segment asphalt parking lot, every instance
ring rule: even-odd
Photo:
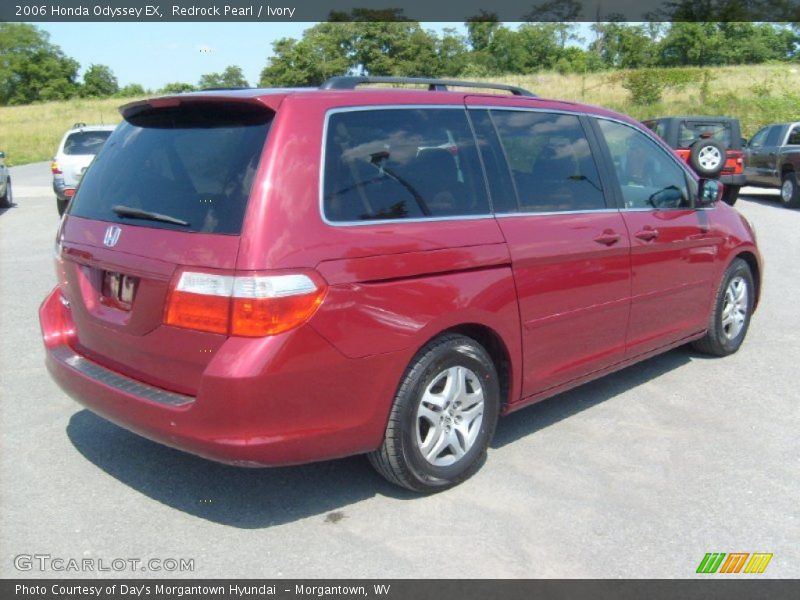
[[[51,252],[58,220],[46,162],[11,169],[16,205],[0,214],[0,577],[190,576],[197,577],[421,577],[690,578],[706,552],[766,552],[775,554],[763,577],[800,577],[800,233],[800,212],[783,209],[770,192],[744,196],[736,207],[755,224],[767,267],[762,301],[742,350],[732,357],[712,360],[687,349],[678,349],[502,419],[485,468],[465,484],[433,497],[417,497],[388,485],[361,457],[291,468],[248,470],[219,465],[146,441],[91,414],[66,397],[46,374],[37,316],[38,305],[55,283]],[[110,562],[116,559],[194,559],[194,572],[152,572],[133,570],[93,572],[17,570],[14,558],[32,554]]]

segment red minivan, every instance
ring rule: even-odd
[[[56,246],[57,286],[40,307],[40,317],[50,373],[65,392],[96,413],[147,438],[218,461],[245,466],[287,465],[366,453],[377,470],[394,483],[422,492],[441,490],[468,478],[481,464],[500,416],[689,341],[708,353],[725,356],[740,348],[759,297],[762,268],[753,230],[745,218],[719,200],[723,187],[714,180],[699,180],[672,151],[635,120],[603,109],[539,98],[517,87],[438,80],[345,77],[332,79],[318,89],[210,91],[157,98],[122,106],[123,120],[90,166],[58,231]],[[364,83],[424,84],[423,89],[357,88]]]

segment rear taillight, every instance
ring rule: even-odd
[[[324,298],[326,285],[316,273],[310,272],[286,274],[282,273],[252,273],[232,275],[187,271],[181,271],[177,277],[168,297],[163,321],[168,325],[234,336],[255,337],[274,335],[294,328],[308,320],[314,313]]]
[[[51,163],[51,171],[53,175],[56,175],[63,174],[58,164],[54,159]]]

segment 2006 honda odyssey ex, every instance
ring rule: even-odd
[[[721,184],[697,179],[678,157],[635,120],[603,109],[538,98],[518,88],[470,83],[468,91],[452,91],[453,82],[417,79],[429,89],[361,88],[357,85],[387,78],[332,79],[319,89],[212,91],[158,98],[123,106],[123,119],[86,174],[57,234],[58,284],[39,309],[49,371],[64,391],[98,414],[143,436],[211,459],[244,466],[285,465],[364,453],[390,481],[417,491],[437,491],[462,481],[479,468],[500,416],[686,342],[717,356],[735,352],[743,342],[761,285],[761,262],[750,224],[720,199]],[[483,93],[479,86],[504,89],[512,94]]]

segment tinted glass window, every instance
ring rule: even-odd
[[[349,221],[483,215],[490,212],[481,168],[472,134],[469,128],[464,109],[387,109],[334,113],[329,117],[326,145],[323,200],[325,215],[330,221],[344,222]]]
[[[519,208],[511,176],[506,159],[488,110],[480,109],[471,109],[469,112],[487,176],[493,209],[497,213],[517,212]]]
[[[240,233],[244,212],[272,115],[260,107],[188,104],[178,108],[153,110],[140,114],[119,126],[98,155],[84,177],[71,207],[71,215],[146,226],[215,233]],[[123,216],[112,210],[116,205],[165,215],[189,223],[184,225]]]
[[[64,144],[63,152],[67,155],[96,155],[110,135],[112,131],[82,131],[69,134]]]
[[[524,212],[540,212],[601,209],[606,207],[598,172],[585,134],[577,116],[539,112],[498,110],[491,113],[504,148],[510,166],[519,200],[519,211]]]
[[[636,128],[601,119],[598,123],[608,146],[624,200],[625,208],[646,208],[665,209],[690,207],[685,172],[667,152]]]
[[[800,145],[800,126],[795,126],[790,133],[787,140],[787,145]]]
[[[781,137],[784,131],[783,126],[772,126],[767,134],[764,146],[778,146],[781,141]]]
[[[679,132],[679,147],[684,148],[690,147],[694,142],[702,137],[714,139],[726,147],[730,147],[731,137],[731,128],[729,122],[710,123],[685,121],[680,123]]]
[[[763,146],[767,135],[770,129],[769,127],[765,127],[758,131],[752,138],[749,143],[749,147],[755,148]]]

